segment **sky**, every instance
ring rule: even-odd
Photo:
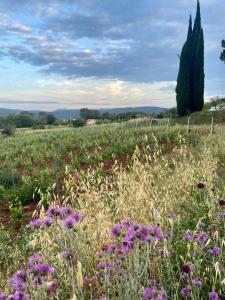
[[[174,107],[176,102],[175,88],[179,64],[179,54],[186,38],[189,15],[195,16],[196,6],[196,0],[18,0],[0,0],[0,107],[26,109],[52,110],[62,108],[102,108],[136,106],[147,106]],[[224,0],[201,0],[202,25],[204,30],[205,42],[205,63],[206,85],[205,95],[206,101],[214,96],[225,96],[225,64],[220,61],[221,40],[225,38],[224,16],[225,12]]]

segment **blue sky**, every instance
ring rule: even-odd
[[[175,88],[179,61],[178,56],[186,37],[189,14],[195,15],[196,0],[55,0],[0,0],[0,35],[1,39],[0,60],[0,107],[50,110],[60,108],[74,108],[87,107],[92,108],[152,105],[166,107],[171,107],[175,105]],[[224,0],[201,0],[202,21],[205,37],[205,62],[206,84],[205,98],[225,95],[225,66],[219,59],[221,48],[221,40],[225,38],[224,18],[225,12]]]

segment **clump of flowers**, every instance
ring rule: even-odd
[[[99,278],[104,278],[105,274],[108,274],[109,278],[113,279],[115,277],[125,278],[127,265],[126,264],[126,257],[134,252],[134,250],[138,248],[141,249],[145,245],[152,244],[163,245],[163,240],[167,238],[168,235],[161,230],[159,226],[153,225],[142,226],[131,221],[127,219],[120,222],[112,227],[110,233],[111,241],[103,244],[100,251],[96,255],[98,261],[96,266],[97,270],[92,277],[85,276],[84,280],[87,286],[93,286],[93,282],[99,281],[100,282]],[[154,285],[153,292],[154,298],[144,298],[147,299],[156,299],[158,300],[163,299],[167,300],[166,294],[164,290],[159,290]],[[160,253],[167,257],[171,255],[167,250],[160,247],[162,250]],[[151,291],[148,289],[144,289],[142,296],[146,295]],[[159,248],[159,247],[154,247],[156,256],[159,252]]]
[[[167,296],[164,288],[159,286],[158,285],[156,280],[151,280],[149,283],[150,287],[144,289],[142,293],[142,298],[144,299],[161,300],[168,300],[168,298]]]
[[[75,211],[73,207],[67,206],[61,206],[54,204],[52,205],[51,205],[42,218],[38,218],[30,222],[30,227],[32,228],[41,227],[39,226],[46,227],[50,227],[55,219],[55,221],[56,221],[65,228],[68,229],[73,228],[78,222],[82,220],[83,216],[79,213]]]
[[[29,257],[28,261],[26,266],[15,273],[12,276],[7,282],[7,285],[11,293],[10,296],[0,292],[0,299],[19,300],[26,300],[30,299],[29,290],[37,290],[40,288],[45,290],[47,294],[52,294],[56,290],[59,285],[59,281],[55,278],[51,277],[54,275],[55,271],[54,267],[45,262],[44,259],[40,253],[35,253]]]

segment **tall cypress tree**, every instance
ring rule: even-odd
[[[225,40],[222,41],[222,46],[224,49],[221,54],[220,59],[225,62]]]
[[[193,31],[193,35],[191,51],[191,74],[190,78],[191,84],[191,111],[201,111],[203,107],[204,103],[204,81],[205,77],[204,72],[204,41],[203,30],[201,26],[201,20],[200,5],[199,0],[198,0],[197,5],[197,10],[194,27]]]
[[[177,103],[177,108],[178,114],[179,116],[183,116],[187,114],[191,109],[191,102],[190,104],[191,97],[191,93],[190,78],[189,80],[190,74],[190,53],[192,42],[192,20],[191,15],[189,21],[189,26],[188,30],[187,39],[183,47],[180,57],[180,66],[177,81],[176,91],[177,95],[176,99]]]
[[[197,11],[193,31],[192,28],[192,22],[190,17],[188,33],[187,39],[183,47],[180,58],[180,66],[178,75],[176,91],[177,95],[177,111],[179,116],[183,116],[191,112],[195,111],[202,110],[204,103],[204,42],[203,31],[201,25],[201,18],[200,5],[199,0],[197,2]]]

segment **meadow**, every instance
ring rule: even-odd
[[[13,180],[13,184],[7,186],[2,183],[2,201],[12,201],[11,211],[17,216],[21,202],[21,214],[23,214],[23,206],[30,202],[30,198],[23,199],[21,191],[28,181],[34,194],[32,183],[38,183],[37,208],[30,223],[22,226],[17,232],[6,224],[0,228],[0,299],[67,299],[71,300],[102,299],[153,299],[158,300],[175,299],[225,299],[225,251],[224,231],[225,205],[224,194],[225,134],[224,125],[215,125],[212,133],[209,125],[192,126],[187,133],[187,125],[168,126],[164,124],[150,127],[148,119],[132,123],[95,126],[80,129],[64,128],[33,132],[29,131],[19,132],[16,137],[4,139],[1,145],[1,161]],[[14,203],[9,196],[21,192]],[[16,183],[17,174],[23,175]]]

